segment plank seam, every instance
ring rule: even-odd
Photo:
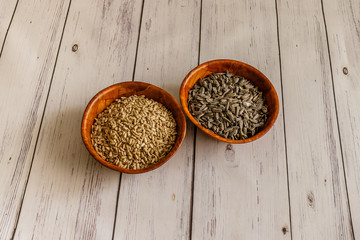
[[[283,116],[284,136],[285,151],[287,179],[287,185],[288,199],[289,209],[290,233],[290,238],[293,239],[292,228],[292,224],[291,205],[289,177],[288,158],[288,156],[287,147],[285,117],[284,102],[283,78],[282,67],[281,58],[280,37],[279,18],[278,9],[278,5],[277,0],[275,0],[275,7],[277,26],[277,39],[278,43],[279,61],[281,90],[282,108]]]
[[[353,224],[351,212],[350,203],[347,184],[346,173],[344,161],[343,149],[341,139],[341,135],[339,123],[338,113],[336,100],[336,96],[334,82],[333,71],[331,57],[329,42],[328,33],[325,15],[323,0],[319,0],[321,1],[321,6],[324,24],[325,30],[327,47],[328,55],[330,66],[330,70],[332,85],[333,94],[335,111],[336,120],[339,139],[340,150],[341,154],[341,158],[343,167],[343,171],[345,184],[346,195],[347,199],[347,203],[349,214],[351,231],[351,235],[352,239],[355,239]]]
[[[189,227],[189,240],[192,240],[193,220],[193,211],[194,195],[195,175],[195,169],[196,149],[196,143],[197,129],[198,128],[194,127],[194,135],[193,154],[192,175],[191,194],[190,206]],[[201,37],[202,17],[202,12],[203,2],[204,1],[200,0],[200,6],[199,25],[199,34],[198,53],[198,66],[200,63],[201,41]]]
[[[72,0],[69,0],[69,3],[67,11],[65,18],[63,27],[59,43],[57,52],[53,69],[51,77],[47,94],[44,107],[41,118],[39,128],[37,135],[33,152],[32,156],[29,170],[21,200],[20,204],[20,208],[15,221],[15,225],[11,239],[14,239],[16,232],[18,224],[22,209],[24,199],[26,192],[27,186],[29,181],[30,175],[34,160],[38,142],[41,130],[44,117],[46,110],[48,100],[50,93],[53,80],[57,63],[58,58],[62,43],[63,36],[64,34],[67,21],[71,5]]]
[[[191,182],[192,180],[191,187],[190,205],[189,223],[189,240],[193,239],[192,238],[192,232],[193,214],[193,208],[194,194],[194,190],[195,168],[196,144],[196,136],[197,130],[198,129],[194,128],[194,136],[193,153],[192,171],[192,177]]]
[[[146,0],[143,0],[142,3],[140,18],[140,20],[138,32],[138,36],[136,48],[135,54],[134,65],[133,73],[132,77],[132,81],[134,81],[135,77],[136,66],[137,62],[138,52],[140,39],[141,29],[143,14],[144,7],[145,1]]]
[[[202,10],[203,4],[202,0],[200,0],[200,16],[198,17],[200,17],[199,21],[200,19],[199,24],[199,37],[198,52],[198,65],[200,64],[200,60],[201,44],[201,35],[202,19]]]
[[[118,205],[119,199],[120,189],[121,183],[122,173],[120,173],[119,180],[117,195],[116,205],[115,210],[114,222],[113,227],[112,240],[114,240],[115,232],[116,222],[118,209]]]
[[[1,58],[5,44],[8,34],[10,27],[11,27],[14,16],[17,9],[18,4],[19,0],[16,1],[18,2],[16,2],[14,10],[9,23],[8,27],[6,31],[2,45],[0,52],[0,58]]]

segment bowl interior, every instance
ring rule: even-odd
[[[247,64],[233,60],[212,60],[214,61],[207,62],[200,65],[194,69],[185,77],[180,90],[180,97],[182,106],[186,114],[195,125],[210,136],[222,141],[233,143],[245,143],[253,141],[264,135],[273,125],[277,117],[279,110],[279,103],[277,94],[275,89],[267,77],[255,68]],[[188,93],[198,80],[205,77],[210,74],[215,73],[224,72],[227,70],[231,73],[244,77],[250,81],[261,90],[268,106],[269,113],[268,118],[262,130],[250,138],[242,140],[232,140],[224,138],[201,126],[193,117],[190,113],[187,105]]]
[[[142,82],[124,82],[110,86],[99,92],[89,103],[84,113],[81,130],[84,143],[87,148],[94,158],[104,165],[118,171],[128,173],[143,173],[158,168],[168,160],[170,159],[180,146],[184,138],[186,130],[186,123],[184,115],[177,101],[168,93],[164,90],[160,88],[150,84]],[[92,145],[91,140],[91,128],[95,118],[108,106],[116,99],[122,97],[128,97],[132,95],[144,95],[148,98],[159,102],[165,106],[168,110],[172,112],[177,125],[177,136],[175,144],[166,157],[159,162],[147,168],[134,170],[119,167],[109,163],[99,156]]]

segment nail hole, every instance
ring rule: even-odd
[[[72,47],[72,51],[75,52],[78,50],[78,45],[76,44],[75,43]]]
[[[287,227],[285,225],[283,228],[282,226],[282,231],[284,235],[288,232]]]
[[[343,69],[343,73],[344,75],[348,75],[348,71],[347,67],[344,67]]]

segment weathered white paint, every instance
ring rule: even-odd
[[[36,239],[112,239],[120,174],[102,166],[90,156],[81,140],[80,129],[82,115],[88,101],[99,91],[105,87],[120,81],[131,80],[132,76],[140,18],[141,0],[101,1],[96,0],[88,1],[81,1],[73,0],[71,6],[48,100],[38,143],[19,221],[16,231],[15,239],[26,239],[32,236]],[[71,50],[74,44],[78,45],[77,51]]]
[[[290,196],[292,223],[293,239],[352,239],[351,223],[349,213],[338,132],[334,99],[326,35],[321,5],[321,1],[306,0],[302,1],[288,0],[278,0],[280,44],[284,98],[284,115],[285,113]]]
[[[281,112],[274,126],[263,138],[252,143],[240,145],[222,143],[210,138],[198,130],[196,140],[194,203],[193,216],[192,239],[290,239],[290,225],[287,184],[285,146],[283,122],[283,117]],[[203,0],[200,59],[201,63],[212,59],[227,58],[234,59],[248,63],[262,71],[274,84],[281,102],[281,88],[277,36],[276,13],[274,2],[268,1],[241,1]]]
[[[360,72],[360,2],[355,0],[337,1],[332,0],[330,1],[323,1],[328,34],[330,54],[332,67],[335,92],[342,147],[346,174],[347,186],[355,238],[360,239],[360,148],[360,84],[359,80]]]
[[[0,61],[0,111],[2,115],[0,121],[0,239],[10,239],[13,234],[19,212],[24,191],[29,172],[40,123],[50,82],[62,31],[69,2],[68,0],[62,0],[51,3],[44,1],[35,0],[30,2],[24,1],[18,5],[6,40]],[[10,1],[6,11],[10,11],[14,1]],[[2,1],[1,7],[9,2]],[[6,24],[7,17],[1,24]]]
[[[17,1],[15,0],[0,0],[0,50],[3,43],[5,36],[10,24],[12,15],[13,15]]]
[[[189,239],[190,229],[190,214],[193,161],[193,141],[194,137],[193,126],[188,123],[186,138],[175,156],[159,169],[140,175],[122,175],[115,230],[115,239],[143,239],[160,239]],[[179,89],[182,81],[190,69],[197,65],[198,57],[198,48],[200,15],[200,2],[191,0],[176,1],[158,0],[156,1],[145,1],[135,75],[135,80],[148,82],[166,90],[178,100]]]
[[[197,129],[192,229],[190,234],[193,147],[193,125],[189,124],[186,138],[178,153],[161,168],[147,174],[122,176],[118,195],[120,174],[100,166],[87,152],[81,141],[80,124],[83,111],[90,98],[101,89],[113,83],[132,79],[142,4],[141,0],[72,1],[31,171],[17,228],[16,224],[28,176],[59,44],[70,0],[50,1],[19,1],[13,18],[0,61],[0,197],[0,239],[11,239],[16,228],[15,239],[111,239],[114,229],[115,239],[188,239],[191,233],[193,239],[290,239],[291,233],[294,239],[353,239],[345,185],[326,35],[320,0],[314,1],[277,0],[277,2],[254,0],[239,1],[203,0],[200,61],[221,58],[231,58],[246,62],[260,69],[274,84],[281,102],[280,72],[275,5],[278,9],[280,45],[284,97],[285,121],[289,171],[292,229],[290,225],[287,187],[283,116],[281,112],[273,129],[262,138],[253,143],[242,145],[230,145],[212,140]],[[360,133],[359,90],[360,8],[358,0],[323,1],[333,75],[335,94],[354,236],[360,238],[360,177]],[[135,80],[149,82],[164,88],[177,98],[181,82],[187,72],[197,64],[200,15],[200,1],[151,1],[145,0],[135,75]],[[0,0],[0,45],[3,42],[16,2]],[[72,52],[73,44],[78,44],[78,51]]]

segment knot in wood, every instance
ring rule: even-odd
[[[78,45],[76,44],[75,43],[72,47],[72,51],[75,52],[78,50]]]
[[[314,194],[311,190],[307,195],[308,202],[309,206],[314,207],[315,203],[315,199]]]
[[[226,149],[228,151],[229,151],[233,150],[232,145],[233,144],[227,144]]]

